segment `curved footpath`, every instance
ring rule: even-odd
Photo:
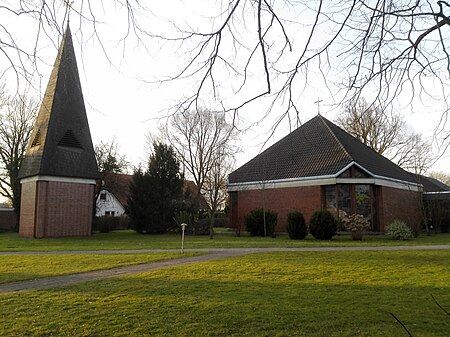
[[[380,251],[407,250],[427,250],[446,249],[450,250],[450,245],[431,245],[429,246],[388,246],[366,247],[320,247],[298,248],[230,248],[208,249],[185,249],[185,252],[206,252],[207,254],[198,256],[165,260],[142,264],[118,267],[110,269],[58,276],[0,284],[0,294],[24,291],[37,290],[69,285],[83,282],[100,280],[120,276],[186,265],[201,262],[256,253],[287,251],[291,252],[296,251]],[[137,253],[170,252],[179,251],[179,249],[158,249],[150,250],[114,250],[92,251],[69,251],[47,252],[0,252],[0,255],[22,255],[57,254],[118,254]]]

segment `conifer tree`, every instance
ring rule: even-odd
[[[162,143],[155,142],[153,145],[153,154],[150,156],[147,171],[143,172],[139,169],[135,171],[132,182],[130,186],[129,207],[131,223],[135,230],[141,233],[164,233],[171,229],[175,226],[175,215],[181,205],[182,195],[183,177],[180,171],[180,166],[171,147]]]

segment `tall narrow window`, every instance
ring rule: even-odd
[[[347,213],[351,213],[352,212],[351,191],[351,185],[338,185],[338,189],[339,193],[338,198],[338,206],[340,211],[343,211]]]
[[[355,203],[356,213],[363,215],[370,223],[371,221],[371,201],[370,186],[368,185],[355,185]]]
[[[325,208],[329,211],[336,215],[337,215],[337,205],[336,190],[336,186],[332,185],[333,186],[326,186],[324,187],[325,201]]]

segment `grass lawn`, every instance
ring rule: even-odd
[[[9,255],[1,256],[0,273],[0,284],[3,283],[44,277],[85,272],[96,270],[109,269],[126,265],[131,265],[169,259],[182,257],[181,253],[167,252],[163,253],[118,254],[105,255],[93,254],[78,254],[58,255],[54,254],[44,255]],[[201,253],[184,253],[184,257],[196,255]]]
[[[153,249],[179,249],[181,244],[180,235],[144,235],[131,231],[115,231],[117,232],[95,234],[93,237],[73,238],[23,239],[15,233],[0,233],[0,251],[47,251],[80,250]],[[230,233],[215,236],[211,241],[208,236],[186,236],[185,248],[220,248],[253,247],[306,247],[329,246],[376,246],[450,244],[450,234],[422,235],[418,238],[405,241],[392,241],[380,235],[366,235],[361,242],[351,241],[349,235],[335,236],[331,241],[318,241],[309,236],[304,240],[290,240],[287,235],[279,235],[275,238],[252,237],[245,235],[238,237]]]
[[[449,336],[450,318],[433,302],[432,294],[444,308],[450,311],[450,251],[432,251],[308,252],[284,252],[257,254],[208,262],[54,289],[12,294],[0,295],[0,336],[262,336],[368,336],[399,337],[408,335],[389,313],[402,321],[414,337],[435,336]]]

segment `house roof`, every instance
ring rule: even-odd
[[[421,175],[419,175],[418,178],[423,186],[424,190],[425,193],[434,192],[450,192],[450,186],[449,186],[434,178],[429,177]]]
[[[189,191],[193,197],[198,197],[198,190],[197,185],[194,181],[188,180],[184,180],[183,187],[183,191],[185,192]],[[199,202],[199,209],[204,210],[208,209],[208,204],[205,198],[201,193],[200,196],[198,200]]]
[[[107,189],[110,193],[112,193],[122,206],[126,207],[128,203],[129,190],[130,184],[133,179],[133,175],[126,174],[110,173],[109,178],[110,183]],[[111,180],[113,181],[111,184]]]
[[[324,176],[334,176],[353,163],[356,163],[373,175],[413,183],[418,183],[414,175],[404,170],[367,146],[322,116],[318,115],[301,126],[229,175],[229,184],[236,184],[250,182],[265,181]]]
[[[126,208],[128,203],[128,198],[130,191],[129,187],[133,179],[133,175],[125,174],[113,173],[109,173],[105,179],[108,179],[108,186],[104,189],[114,195],[114,196],[123,207]],[[185,180],[183,184],[183,191],[189,191],[192,195],[197,196],[197,186],[194,182],[189,180]],[[204,197],[200,195],[200,209],[207,209],[208,207],[207,203]]]
[[[43,175],[95,179],[99,178],[98,170],[88,123],[70,30],[69,26],[67,26],[47,87],[19,174],[19,178]]]

